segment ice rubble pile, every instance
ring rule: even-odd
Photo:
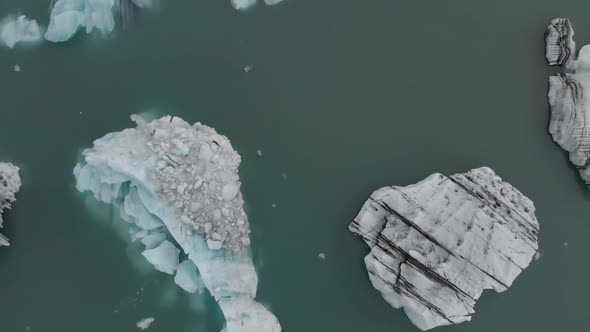
[[[42,37],[41,29],[35,20],[29,20],[25,15],[14,18],[9,18],[5,20],[0,28],[0,37],[3,43],[12,49],[18,42],[34,42],[40,40]]]
[[[528,266],[538,249],[537,241],[539,226],[534,214],[534,204],[516,189],[501,179],[490,168],[479,168],[463,174],[457,174],[449,177],[435,173],[417,184],[404,187],[384,187],[374,192],[349,227],[351,231],[363,238],[372,251],[364,258],[371,283],[394,308],[403,308],[410,320],[420,329],[425,330],[438,326],[460,323],[471,319],[476,301],[484,289],[493,289],[498,292],[506,290],[520,273]]]
[[[236,9],[240,10],[244,10],[249,8],[253,6],[257,3],[257,0],[231,0],[232,4]],[[271,5],[275,5],[283,1],[284,0],[264,0],[264,4],[271,6]]]
[[[590,184],[590,57],[590,46],[582,46],[577,58],[575,57],[576,47],[573,38],[574,32],[569,19],[563,18],[553,19],[547,30],[546,39],[546,57],[549,64],[562,66],[565,72],[549,77],[549,91],[548,96],[551,109],[551,115],[549,131],[554,141],[569,152],[569,159],[578,170],[585,183]]]
[[[218,302],[226,319],[226,332],[245,331],[280,331],[279,322],[264,306],[254,300],[258,281],[252,260],[248,253],[249,243],[249,226],[244,212],[238,172],[240,157],[233,149],[229,140],[211,128],[198,123],[193,126],[179,118],[167,116],[147,123],[138,116],[132,116],[138,127],[108,134],[95,141],[93,147],[83,152],[84,160],[74,168],[78,191],[91,191],[97,199],[119,207],[123,218],[131,224],[131,238],[141,240],[146,249],[143,254],[156,269],[171,274],[176,273],[175,282],[188,292],[195,292],[205,286]],[[189,258],[180,262],[179,255],[181,251]]]
[[[0,162],[0,228],[3,228],[3,213],[6,209],[10,209],[12,203],[16,200],[15,195],[20,189],[21,185],[21,180],[19,174],[19,168],[13,164]],[[0,246],[9,246],[10,244],[7,238],[0,233]]]

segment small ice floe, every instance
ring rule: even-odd
[[[255,5],[257,1],[258,0],[231,0],[232,4],[236,9],[241,10],[245,10]],[[275,5],[283,1],[284,0],[264,0],[264,3],[269,6]]]
[[[21,70],[21,68],[17,63],[14,67],[14,71],[16,72],[20,72]]]
[[[257,152],[258,156],[262,156],[262,154],[263,154],[261,150],[257,150]]]
[[[324,253],[322,252],[318,254],[318,257],[323,260],[325,260],[327,257],[328,256]]]
[[[40,40],[42,35],[39,26],[35,20],[29,20],[24,15],[14,19],[7,19],[1,24],[0,31],[1,29],[0,35],[2,42],[10,48],[14,48],[15,45],[20,42],[34,42]]]
[[[271,208],[275,208],[278,206],[275,204],[270,205],[273,207]]]
[[[141,330],[144,330],[149,328],[151,324],[155,321],[155,319],[154,317],[150,317],[141,320],[136,323],[137,328]]]
[[[568,246],[568,242],[564,242],[564,246]]]
[[[540,252],[537,252],[534,257],[535,261],[539,260],[541,257],[542,256]]]
[[[246,65],[244,68],[244,72],[248,73],[253,70],[254,66],[253,68],[253,65]]]

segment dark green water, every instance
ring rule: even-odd
[[[451,174],[487,165],[535,201],[541,229],[540,245],[543,256],[518,278],[512,288],[503,294],[485,293],[478,303],[473,321],[435,331],[584,331],[590,299],[588,248],[590,193],[547,132],[549,111],[546,97],[548,69],[544,63],[543,32],[552,17],[572,17],[578,44],[590,43],[590,2],[579,0],[550,1],[544,0],[499,1],[289,0],[274,8],[259,7],[247,13],[237,13],[226,0],[165,1],[159,13],[145,17],[135,29],[106,38],[79,38],[64,45],[43,44],[35,48],[0,49],[0,159],[20,164],[24,185],[13,210],[6,216],[6,232],[14,246],[0,249],[0,331],[93,332],[135,331],[135,321],[154,315],[153,332],[207,332],[220,330],[219,314],[210,300],[188,298],[166,275],[146,272],[138,252],[110,227],[114,212],[75,192],[72,171],[80,150],[105,133],[131,126],[129,114],[150,110],[208,124],[229,137],[243,158],[241,177],[253,234],[253,248],[260,278],[259,299],[273,310],[286,332],[345,331],[417,331],[401,311],[392,309],[371,286],[362,259],[369,249],[346,228],[372,191],[384,185],[413,183],[436,171]],[[2,0],[0,16],[23,12],[47,24],[47,0]],[[204,310],[195,309],[194,301],[203,301]],[[325,262],[316,257],[320,251],[328,254]],[[255,69],[248,74],[242,69],[250,63]],[[13,72],[16,63],[23,71]]]

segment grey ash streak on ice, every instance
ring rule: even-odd
[[[384,187],[374,192],[349,227],[352,232],[362,237],[371,249],[365,260],[370,279],[374,286],[394,308],[403,308],[412,322],[422,330],[471,320],[476,301],[484,289],[493,289],[498,292],[506,290],[514,280],[529,264],[538,250],[537,241],[539,226],[534,214],[534,205],[530,200],[509,184],[503,181],[490,168],[479,168],[463,174],[458,174],[448,177],[441,174],[434,174],[417,184],[404,187]]]

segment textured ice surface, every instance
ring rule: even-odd
[[[96,29],[106,34],[112,32],[115,26],[114,12],[115,8],[115,0],[58,0],[51,11],[49,27],[45,35],[46,39],[53,42],[63,42],[71,39],[80,28],[85,28],[87,34]]]
[[[254,300],[258,281],[252,260],[248,253],[249,241],[249,227],[243,208],[243,200],[239,188],[238,168],[240,159],[227,138],[216,133],[214,129],[197,123],[193,127],[179,118],[167,116],[147,123],[137,116],[133,116],[139,127],[108,134],[94,142],[93,148],[85,150],[83,154],[84,159],[74,170],[78,191],[91,191],[98,200],[118,206],[124,219],[138,229],[133,235],[151,248],[157,248],[164,241],[159,234],[164,232],[170,235],[197,268],[202,282],[219,304],[226,318],[226,332],[259,331],[280,331],[279,321],[265,308]],[[188,277],[182,271],[179,280]]]
[[[0,35],[3,41],[8,47],[13,48],[18,42],[34,42],[40,40],[42,37],[41,31],[36,21],[27,19],[26,16],[20,16],[15,19],[13,18],[5,20],[0,28],[1,32]]]
[[[6,209],[10,209],[12,203],[16,200],[15,195],[20,189],[21,185],[21,180],[19,174],[19,168],[13,164],[0,162],[0,228],[3,228],[3,214]],[[7,238],[0,233],[0,246],[9,246],[10,244]]]
[[[351,231],[363,238],[372,251],[364,258],[371,283],[394,308],[403,308],[410,320],[422,330],[471,320],[476,301],[484,289],[493,289],[498,292],[505,291],[519,274],[528,266],[538,249],[537,241],[539,226],[535,216],[533,203],[516,189],[501,179],[490,168],[479,168],[463,174],[457,174],[449,177],[439,174],[434,174],[417,184],[404,187],[384,187],[374,192],[349,227]]]
[[[559,18],[553,20],[547,29],[546,40],[546,57],[549,64],[563,66],[565,72],[549,77],[549,91],[548,96],[551,109],[551,115],[549,131],[554,141],[558,143],[561,147],[569,152],[569,159],[576,167],[586,184],[590,184],[590,66],[590,46],[583,46],[577,58],[575,54],[576,50],[575,42],[573,40],[574,31],[569,19]]]

